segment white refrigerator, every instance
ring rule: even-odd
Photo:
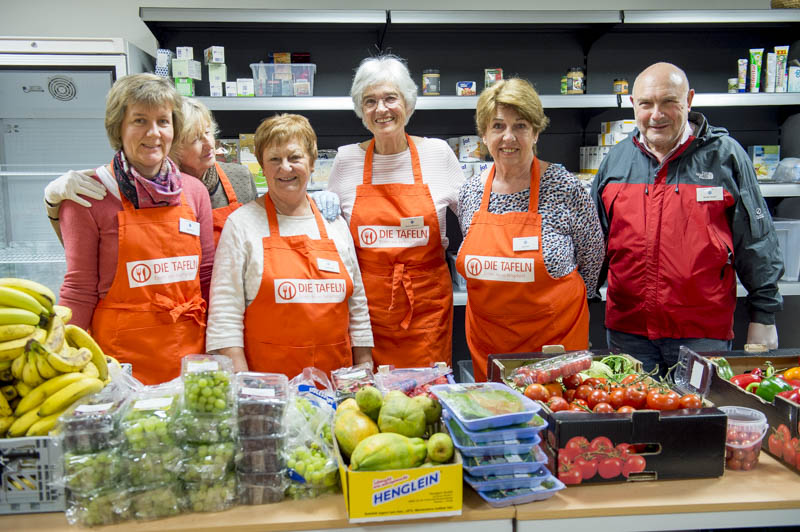
[[[43,189],[50,180],[69,169],[93,168],[110,161],[113,153],[104,129],[105,97],[113,82],[125,74],[152,71],[153,57],[120,38],[64,38],[0,37],[0,276],[24,277],[44,283],[57,293],[66,270],[63,249],[51,228],[43,206]]]

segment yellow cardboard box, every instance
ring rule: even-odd
[[[453,463],[435,466],[373,472],[351,471],[342,458],[337,445],[335,445],[343,493],[350,522],[354,523],[437,517],[460,515],[462,510],[463,496],[463,464],[460,453],[456,450]]]

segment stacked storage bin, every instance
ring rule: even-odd
[[[456,446],[463,456],[464,479],[492,506],[500,507],[546,499],[565,486],[544,467],[548,459],[538,445],[541,441],[539,432],[548,425],[538,414],[541,406],[501,383],[491,383],[435,385],[430,389],[440,400],[444,409],[445,423]],[[510,405],[519,405],[521,408],[508,408],[512,412],[494,415],[492,409],[499,410]],[[484,408],[490,401],[494,402],[495,406]]]
[[[233,471],[235,453],[237,449],[235,399],[233,387],[233,367],[231,358],[217,355],[191,355],[182,358],[182,377],[184,388],[180,413],[176,420],[176,431],[180,438],[185,456],[181,476],[184,484],[186,508],[194,512],[223,511],[236,503],[236,479]]]
[[[254,505],[282,501],[288,482],[285,466],[284,451],[286,436],[283,419],[288,399],[288,380],[285,375],[263,373],[246,372],[237,374],[237,401],[239,436],[239,453],[236,467],[239,486],[239,503]]]
[[[61,418],[60,432],[63,436],[62,443],[64,451],[64,479],[68,500],[66,514],[69,523],[85,526],[94,526],[112,524],[123,519],[115,510],[115,501],[125,490],[123,463],[120,451],[119,423],[124,401],[121,393],[112,386],[101,392],[83,400]]]

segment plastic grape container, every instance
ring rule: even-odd
[[[238,458],[237,467],[240,471],[255,472],[275,472],[285,469],[285,461],[283,457],[286,439],[285,435],[276,435],[274,436],[241,437],[239,441],[241,452]]]
[[[240,436],[247,437],[269,435],[283,432],[282,422],[288,399],[288,380],[285,375],[279,374],[244,372],[236,375],[236,380],[238,393],[237,400],[238,422]]]
[[[63,436],[63,444],[65,451],[75,453],[90,453],[117,446],[121,442],[117,429],[125,401],[121,398],[108,393],[101,393],[89,396],[82,400],[61,417],[59,422]]]
[[[213,444],[189,445],[184,447],[186,455],[183,465],[182,479],[186,482],[212,482],[222,480],[233,467],[236,447],[233,441]]]
[[[164,446],[157,449],[142,451],[126,451],[123,455],[127,479],[133,487],[145,487],[153,485],[169,483],[180,474],[183,462],[183,451],[177,447]]]
[[[479,430],[488,428],[503,427],[523,423],[527,423],[542,409],[540,405],[502,383],[488,382],[469,384],[448,384],[431,386],[431,392],[438,397],[443,406],[465,427],[471,430]]]
[[[140,520],[150,520],[163,518],[179,514],[182,508],[181,501],[183,494],[180,483],[176,483],[178,482],[143,490],[131,491],[129,495],[131,508],[131,512],[134,518]]]
[[[250,473],[239,471],[237,474],[239,486],[238,488],[240,504],[253,505],[278,502],[284,500],[284,492],[289,483],[285,470],[269,473]]]
[[[503,507],[511,505],[517,505],[547,499],[551,497],[558,491],[565,488],[563,483],[551,475],[537,486],[529,488],[521,488],[485,491],[478,491],[478,494],[493,507]]]
[[[216,482],[210,483],[185,483],[184,487],[186,508],[191,511],[196,512],[216,512],[225,510],[236,504],[237,498],[237,492],[236,477],[234,473],[230,472],[222,479]]]
[[[233,364],[230,358],[222,355],[190,355],[183,357],[181,376],[184,386],[183,408],[193,413],[220,414],[231,412],[234,404],[233,381]]]
[[[127,447],[134,451],[154,450],[164,446],[177,446],[173,433],[173,422],[178,409],[178,397],[174,395],[166,395],[159,393],[150,394],[145,392],[129,403],[120,425],[121,430],[125,437]]]
[[[174,431],[182,441],[194,443],[215,443],[231,441],[235,441],[238,431],[237,421],[232,412],[220,415],[199,414],[183,410],[174,421]]]
[[[64,477],[65,487],[75,494],[85,495],[117,484],[123,475],[123,462],[117,449],[105,449],[95,453],[79,454],[68,452],[64,454]]]
[[[70,495],[65,514],[68,522],[72,525],[78,525],[86,527],[91,527],[107,525],[123,522],[132,518],[127,488],[115,487],[89,495],[82,495],[75,493]]]

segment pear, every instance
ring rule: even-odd
[[[439,432],[432,435],[427,442],[427,457],[435,462],[442,463],[448,462],[453,457],[454,449],[452,440],[448,434]]]

